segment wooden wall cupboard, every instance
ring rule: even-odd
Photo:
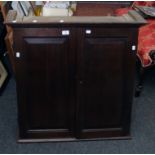
[[[87,139],[110,138],[130,138],[130,132],[131,107],[134,90],[135,60],[137,40],[138,28],[144,21],[137,23],[107,23],[78,23],[76,20],[76,23],[64,24],[49,23],[33,24],[34,23],[11,24],[14,31],[14,54],[16,66],[16,75],[18,102],[19,142],[33,141],[47,141]]]

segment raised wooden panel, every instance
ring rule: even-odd
[[[25,78],[27,90],[27,96],[28,104],[30,104],[29,113],[29,119],[31,126],[30,128],[52,128],[56,129],[59,128],[63,128],[67,126],[67,118],[66,118],[68,111],[67,112],[68,107],[66,102],[68,97],[67,78],[68,74],[67,67],[67,51],[63,49],[67,49],[67,43],[68,43],[66,38],[24,38],[25,44],[25,59],[27,76]]]

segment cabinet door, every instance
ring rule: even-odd
[[[79,33],[80,42],[78,52],[79,52],[78,59],[79,64],[78,73],[78,81],[77,86],[78,90],[77,92],[78,96],[77,97],[78,101],[77,108],[77,136],[81,138],[88,138],[115,137],[128,136],[129,134],[130,115],[133,92],[134,78],[134,74],[135,54],[131,50],[131,45],[136,44],[136,39],[132,33],[137,33],[134,29],[104,28],[93,28],[88,30],[80,29],[78,35]]]
[[[72,87],[72,76],[69,72],[70,66],[72,61],[69,56],[70,52],[72,50],[71,39],[72,33],[67,29],[48,28],[40,29],[35,28],[30,29],[18,28],[14,33],[15,37],[14,39],[15,43],[16,59],[16,68],[17,88],[18,98],[19,112],[19,116],[20,134],[21,138],[38,138],[51,138],[72,137],[73,135],[74,108],[74,104],[69,104],[71,103]]]

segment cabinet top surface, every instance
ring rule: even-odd
[[[39,16],[26,16],[18,18],[16,12],[17,11],[9,11],[5,23],[14,26],[12,25],[30,24],[32,25],[41,24],[45,25],[50,24],[62,24],[60,25],[67,24],[143,24],[147,23],[145,19],[136,12],[134,11],[129,11],[128,14],[126,14],[122,16],[114,16],[111,10],[113,10],[104,6],[106,5],[95,4],[97,5],[93,4],[94,5],[87,3],[89,4],[81,5],[77,5],[79,6],[77,10],[73,16],[51,16],[47,17]],[[107,11],[107,15],[106,13]]]

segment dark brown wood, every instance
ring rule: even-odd
[[[78,53],[79,54],[78,61],[79,66],[78,71],[78,79],[77,83],[78,89],[78,120],[77,124],[78,132],[78,136],[81,138],[100,137],[111,136],[114,132],[118,136],[129,135],[129,130],[125,129],[128,125],[127,120],[130,120],[130,116],[129,112],[124,120],[125,115],[124,111],[131,111],[131,103],[133,88],[127,89],[135,83],[133,77],[135,70],[134,72],[135,53],[131,53],[130,45],[136,45],[136,39],[131,35],[134,30],[132,29],[101,29],[89,28],[92,33],[86,35],[85,33],[86,29],[79,30]]]
[[[69,73],[70,65],[69,59],[70,51],[72,51],[72,47],[70,37],[62,37],[61,34],[62,29],[44,29],[42,32],[41,29],[29,29],[27,32],[27,29],[19,29],[15,30],[16,37],[14,38],[15,44],[15,51],[20,53],[21,57],[16,59],[16,65],[17,71],[16,75],[18,88],[17,86],[19,105],[22,108],[19,117],[21,121],[19,120],[20,125],[22,133],[21,132],[21,137],[29,135],[31,133],[39,133],[35,130],[41,130],[45,132],[48,132],[55,137],[64,137],[66,134],[69,137],[73,136],[74,108],[74,104],[69,102],[71,98],[69,92],[75,90],[72,90],[73,85],[72,79],[69,77],[71,73]],[[53,129],[50,132],[46,129]]]
[[[130,138],[131,107],[134,92],[135,70],[135,60],[136,50],[137,40],[139,26],[146,22],[134,12],[129,13],[131,14],[123,17],[104,17],[90,16],[87,20],[87,17],[53,17],[23,18],[16,21],[16,23],[8,22],[14,29],[14,45],[15,69],[17,85],[18,109],[19,135],[20,142],[30,142],[72,140],[83,139],[92,139],[111,138],[115,139]],[[63,30],[67,30],[70,34],[66,35],[61,34]],[[36,18],[38,23],[31,22]],[[64,20],[64,23],[59,23],[60,19]],[[87,29],[89,33],[86,33]]]
[[[124,7],[128,7],[133,3],[131,2],[124,2],[126,3],[119,1],[112,2],[108,1],[96,2],[97,1],[93,2],[94,1],[90,2],[77,2],[77,9],[74,15],[77,16],[104,16],[115,15],[115,12],[114,11],[119,8]]]
[[[93,16],[91,15],[97,16],[101,16],[114,15],[114,10],[121,7],[120,3],[119,5],[113,5],[101,2],[99,3],[93,3],[89,2],[91,3],[86,2],[88,3],[81,2],[83,3],[78,2],[77,7],[77,9],[74,15],[77,16]],[[104,12],[103,10],[104,8]],[[86,8],[88,9],[85,9]]]
[[[113,27],[107,28],[96,28],[92,27],[86,28],[63,28],[44,28],[43,30],[40,28],[20,28],[14,29],[15,52],[20,52],[21,56],[20,58],[16,58],[16,73],[19,111],[20,139],[55,138],[71,138],[76,137],[82,139],[97,138],[129,136],[130,117],[134,81],[134,71],[135,53],[131,51],[132,45],[137,45],[137,39],[134,34],[137,34],[137,29],[131,28],[117,28]],[[70,36],[62,36],[62,30],[70,30]],[[86,30],[91,30],[91,34],[86,34]]]

